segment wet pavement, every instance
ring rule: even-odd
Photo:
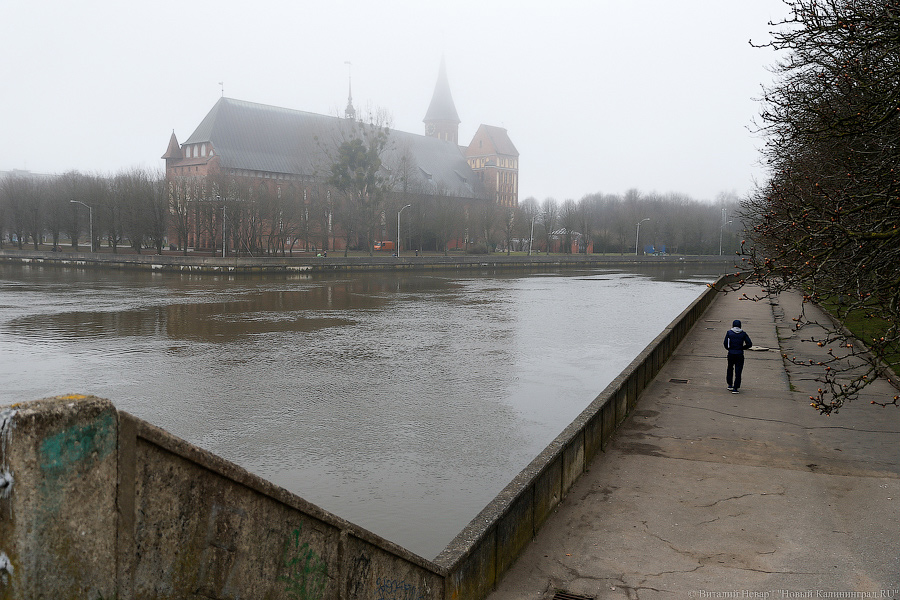
[[[488,599],[493,600],[566,597],[653,599],[658,598],[900,598],[900,409],[870,405],[871,397],[890,398],[898,392],[882,379],[865,390],[862,397],[828,418],[809,406],[809,397],[819,385],[808,370],[783,362],[782,352],[805,359],[824,357],[825,349],[801,340],[816,335],[813,325],[792,332],[790,319],[799,314],[801,299],[788,293],[773,301],[749,302],[738,293],[719,296],[647,389],[613,440],[583,475]],[[726,391],[723,339],[733,319],[740,319],[759,351],[747,352],[741,394]]]

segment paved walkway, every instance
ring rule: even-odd
[[[900,599],[900,408],[873,406],[863,397],[829,418],[810,408],[808,398],[818,386],[800,367],[785,367],[779,346],[791,356],[814,358],[825,350],[799,340],[812,330],[790,331],[791,318],[800,312],[800,296],[783,294],[775,303],[742,301],[738,293],[719,296],[646,391],[607,449],[594,462],[488,599],[548,599],[560,592],[595,598],[736,598],[821,598],[836,592],[865,592],[873,594],[842,597]],[[725,390],[723,335],[737,317],[756,344],[772,350],[747,353],[742,394],[734,395]],[[885,382],[877,382],[865,392],[889,397],[897,393]]]

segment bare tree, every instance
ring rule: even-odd
[[[534,226],[535,222],[539,220],[540,216],[540,208],[537,201],[534,197],[529,197],[518,203],[517,209],[516,230],[517,235],[523,240],[522,249],[530,251],[532,250]],[[528,242],[523,241],[528,239]]]
[[[519,214],[515,207],[504,207],[501,211],[504,240],[504,244],[506,248],[507,255],[509,256],[515,239],[516,226],[517,218]]]
[[[26,235],[28,222],[27,217],[27,206],[33,185],[29,178],[18,176],[9,176],[0,181],[0,193],[9,225],[10,230],[14,233],[18,249],[23,249],[24,241]]]
[[[546,254],[549,255],[551,248],[553,234],[556,227],[559,214],[559,208],[555,199],[547,197],[541,205],[541,223],[544,231],[546,248]]]
[[[472,216],[473,232],[477,234],[475,237],[480,246],[483,246],[485,252],[490,253],[495,245],[494,237],[498,224],[498,218],[500,213],[498,205],[489,200],[477,200],[473,202],[470,213]]]
[[[163,241],[165,237],[168,209],[168,201],[162,179],[159,175],[135,168],[127,171],[123,171],[116,175],[114,182],[113,201],[121,206],[123,232],[136,252],[140,254],[143,248],[148,244],[156,248],[157,253],[161,253]]]
[[[564,244],[563,252],[569,255],[572,251],[573,236],[577,233],[578,215],[577,205],[573,199],[568,199],[563,202],[560,212],[560,224],[563,231]]]
[[[183,254],[187,254],[191,229],[196,218],[196,208],[203,196],[203,187],[200,179],[191,177],[174,177],[168,182],[169,210],[173,230],[177,237],[177,246],[181,249]]]
[[[883,365],[900,363],[900,186],[897,174],[900,157],[900,2],[896,0],[793,0],[787,3],[793,14],[779,24],[768,46],[787,54],[776,67],[777,83],[764,91],[761,131],[767,138],[764,153],[772,173],[744,205],[744,215],[753,225],[749,245],[744,251],[750,281],[773,293],[788,289],[802,290],[806,301],[827,306],[837,321],[816,344],[838,343],[843,351],[832,353],[832,360],[815,365],[822,388],[810,400],[814,407],[825,415],[836,411],[874,379],[887,376]],[[844,326],[855,318],[864,318],[872,328],[862,346],[847,335]],[[844,367],[851,356],[861,365],[851,370]],[[898,404],[897,394],[879,404]],[[807,318],[802,313],[795,321],[800,328]]]
[[[400,221],[400,228],[406,230],[407,250],[412,244],[412,232],[417,229],[420,233],[418,237],[421,240],[422,214],[421,192],[423,187],[423,178],[422,173],[410,148],[406,146],[399,149],[397,163],[391,175],[391,186],[394,190],[393,196],[392,212],[398,212],[409,204],[409,208],[404,215],[406,222]],[[396,231],[398,241],[402,241],[402,231]]]
[[[147,187],[146,191],[148,226],[148,238],[159,256],[167,240],[169,213],[169,206],[164,177],[160,172],[147,173]]]
[[[59,244],[62,228],[68,214],[68,202],[65,196],[64,190],[64,186],[61,180],[63,176],[55,176],[46,182],[45,196],[43,200],[44,206],[44,224],[46,232],[50,237],[53,251],[59,250]]]
[[[596,211],[597,205],[595,197],[591,195],[586,195],[579,200],[577,207],[577,225],[583,240],[582,251],[586,254],[593,238],[594,226],[596,218]]]
[[[34,250],[38,250],[41,242],[43,227],[43,213],[48,187],[43,179],[36,181],[32,181],[28,189],[28,193],[26,197],[25,215],[26,219],[26,232],[31,237]]]
[[[2,250],[5,239],[4,240],[7,230],[7,215],[8,211],[4,180],[0,178],[0,248]]]
[[[308,240],[310,232],[303,218],[307,211],[302,202],[302,196],[297,188],[292,182],[287,185],[279,188],[277,192],[277,205],[278,213],[276,226],[272,229],[277,231],[278,239],[275,245],[276,249],[280,249],[282,256],[288,252],[292,255],[294,245],[299,236]],[[286,249],[286,243],[290,239],[290,246]]]
[[[429,199],[428,213],[430,217],[430,225],[435,241],[435,250],[440,251],[447,255],[450,240],[458,238],[463,220],[463,215],[460,209],[459,203],[449,196],[444,188],[440,187]]]

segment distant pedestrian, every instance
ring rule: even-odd
[[[734,394],[739,393],[744,362],[744,350],[752,348],[752,342],[748,334],[741,329],[741,320],[734,320],[732,328],[727,332],[723,343],[728,352],[727,357],[727,370],[726,375],[727,389]]]

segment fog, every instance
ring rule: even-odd
[[[761,84],[771,81],[772,50],[752,48],[747,41],[767,42],[770,22],[789,14],[781,0],[672,0],[528,2],[339,1],[318,3],[208,1],[114,2],[107,0],[82,2],[0,2],[0,116],[0,170],[25,169],[42,174],[73,170],[107,173],[133,167],[161,168],[170,133],[186,139],[222,94],[232,98],[336,116],[346,104],[350,76],[355,106],[387,109],[396,128],[420,134],[442,55],[460,119],[460,143],[467,144],[480,123],[505,127],[520,153],[520,198],[578,198],[590,192],[623,193],[628,189],[682,193],[703,201],[725,191],[742,195],[765,176],[757,154],[762,142],[752,131]]]

